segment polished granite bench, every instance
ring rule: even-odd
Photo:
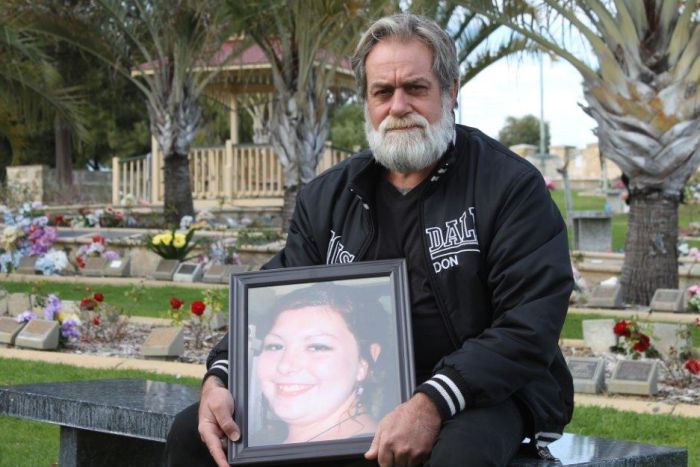
[[[177,413],[198,399],[198,387],[142,380],[95,380],[0,387],[0,414],[52,423],[60,424],[60,467],[123,465],[133,467],[162,465],[164,443],[170,426]],[[569,434],[565,434],[562,438],[550,445],[550,452],[562,462],[556,463],[527,458],[516,458],[509,467],[548,467],[557,465],[626,467],[635,466],[686,466],[688,462],[687,451],[683,449],[662,447]]]

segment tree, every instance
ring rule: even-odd
[[[522,117],[516,117],[510,116],[506,118],[505,124],[499,132],[498,139],[501,143],[508,147],[518,144],[531,144],[539,147],[540,135],[540,119],[532,115],[527,115]],[[549,150],[550,140],[549,123],[545,122],[545,138],[544,145],[546,154]]]
[[[700,27],[700,13],[697,0],[645,0],[604,2],[600,0],[540,0],[537,5],[540,16],[515,21],[502,16],[502,3],[487,1],[468,2],[471,8],[533,40],[541,47],[566,60],[577,69],[583,78],[584,95],[587,103],[586,112],[595,119],[601,152],[620,167],[629,178],[629,194],[630,212],[621,281],[626,302],[647,304],[657,288],[675,288],[678,284],[677,240],[678,236],[678,205],[684,185],[700,164]],[[572,49],[561,31],[561,25],[569,26],[590,48],[591,61],[585,60],[586,54]]]
[[[320,0],[311,2],[299,0],[228,0],[232,19],[238,19],[241,30],[260,46],[271,65],[275,94],[269,130],[271,142],[283,168],[284,192],[283,225],[288,226],[299,189],[313,178],[329,132],[327,101],[333,77],[341,61],[351,53],[361,30],[376,9],[374,0]]]
[[[350,101],[336,108],[332,113],[330,120],[331,124],[330,131],[330,138],[334,146],[353,151],[357,148],[364,148],[368,147],[364,127],[364,113],[362,104],[356,101]]]
[[[37,31],[68,42],[97,57],[118,73],[130,80],[145,97],[150,123],[150,129],[164,155],[164,213],[167,223],[177,224],[182,216],[194,214],[189,172],[188,152],[201,120],[200,98],[206,85],[215,75],[221,63],[215,63],[214,58],[230,32],[230,24],[221,7],[221,2],[213,0],[96,0],[85,5],[80,19],[69,21],[47,16],[44,11],[37,10],[33,21]],[[200,69],[204,64],[206,71]]]

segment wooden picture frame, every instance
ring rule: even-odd
[[[396,406],[410,398],[415,385],[407,273],[405,260],[383,260],[358,263],[290,268],[232,274],[230,285],[229,386],[235,401],[234,420],[241,429],[241,440],[228,444],[228,458],[232,465],[313,461],[360,457],[369,449],[378,421]]]

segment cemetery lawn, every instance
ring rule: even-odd
[[[641,414],[589,407],[576,407],[572,423],[566,428],[567,432],[653,444],[682,447],[689,449],[689,466],[700,467],[700,446],[695,438],[700,431],[700,419],[686,418],[676,416]],[[0,467],[29,466],[46,466],[58,461],[59,437],[59,427],[55,425],[0,416]],[[50,364],[0,358],[0,385],[115,378],[138,378],[198,385],[199,379],[173,377],[138,371],[84,369],[61,364]]]
[[[17,419],[0,415],[0,467],[33,466],[45,466],[57,464],[59,447],[59,426],[35,421]],[[101,370],[80,368],[62,364],[55,364],[0,358],[0,386],[19,384],[27,384],[95,379],[115,379],[119,378],[148,379],[173,383],[187,384],[197,386],[201,380],[193,378],[177,378],[172,376],[133,370]]]
[[[638,316],[623,314],[614,317],[610,316],[594,314],[590,314],[568,313],[561,334],[561,338],[576,339],[583,339],[582,321],[592,319],[611,319],[618,321],[623,319],[628,320],[635,320],[641,323],[653,321],[663,322],[654,319],[653,314],[650,319],[648,315]],[[700,327],[691,325],[692,344],[694,348],[700,348]]]

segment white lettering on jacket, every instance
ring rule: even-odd
[[[480,252],[475,229],[475,223],[474,208],[470,206],[459,218],[446,221],[444,228],[440,227],[429,227],[425,229],[429,242],[429,253],[436,273],[449,269],[459,264],[457,254],[469,251],[476,252]]]
[[[347,251],[345,251],[345,247],[340,241],[341,236],[336,234],[332,229],[331,232],[331,238],[328,245],[326,263],[327,264],[349,263],[354,262],[355,256]]]

